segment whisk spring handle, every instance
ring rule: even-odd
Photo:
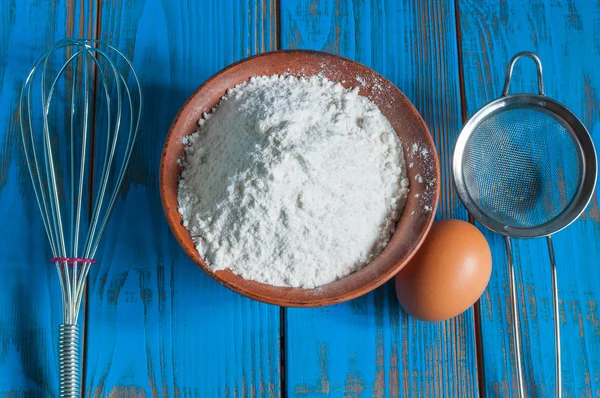
[[[59,397],[64,398],[79,398],[81,386],[80,384],[79,337],[79,326],[75,324],[61,324],[59,328]]]

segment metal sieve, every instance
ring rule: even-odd
[[[513,321],[512,330],[517,372],[519,397],[525,396],[521,362],[520,333],[514,268],[510,238],[527,238],[546,237],[551,265],[556,357],[556,396],[561,397],[560,340],[557,276],[551,235],[566,227],[580,216],[592,198],[597,176],[597,160],[594,146],[588,131],[578,118],[563,105],[545,96],[543,88],[542,66],[538,57],[530,52],[520,52],[510,60],[502,96],[484,107],[468,120],[457,141],[453,161],[454,180],[460,198],[471,215],[487,228],[504,236],[510,277],[510,293]],[[508,94],[515,62],[522,57],[529,57],[536,63],[539,94]]]

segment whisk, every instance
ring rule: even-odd
[[[20,126],[26,161],[52,254],[50,261],[54,263],[58,272],[62,295],[63,321],[59,328],[59,395],[66,398],[80,397],[81,379],[79,356],[79,327],[77,322],[87,277],[102,236],[118,195],[141,121],[142,93],[138,78],[131,63],[125,55],[114,47],[101,41],[85,39],[65,39],[56,43],[35,65],[25,81],[20,98]]]

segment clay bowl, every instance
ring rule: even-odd
[[[174,235],[188,256],[210,276],[226,287],[247,297],[275,305],[301,307],[313,307],[329,305],[349,300],[370,292],[394,276],[411,258],[423,241],[432,224],[439,196],[439,166],[434,144],[427,127],[417,111],[403,93],[390,82],[371,69],[354,61],[326,53],[311,51],[278,51],[251,57],[229,66],[212,77],[196,90],[183,106],[173,122],[165,142],[160,167],[160,191],[165,214]],[[389,244],[381,254],[361,270],[342,279],[315,289],[277,287],[243,279],[228,270],[213,272],[199,255],[178,211],[177,191],[180,169],[178,162],[185,150],[181,139],[195,131],[202,114],[215,106],[228,89],[257,75],[287,74],[307,76],[319,74],[348,87],[360,87],[360,94],[371,99],[389,120],[403,142],[406,163],[414,165],[407,170],[410,181],[410,194],[395,232]]]

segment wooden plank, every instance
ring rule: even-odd
[[[344,304],[320,309],[290,309],[286,311],[286,365],[287,391],[290,396],[458,396],[463,397],[478,395],[474,323],[472,310],[453,320],[437,323],[423,323],[407,316],[398,305],[392,282],[383,287],[368,295]],[[374,68],[395,83],[412,101],[424,117],[434,137],[441,158],[443,194],[439,209],[440,217],[466,218],[466,214],[452,188],[450,169],[451,152],[461,124],[458,59],[455,25],[455,10],[452,2],[411,1],[406,2],[384,1],[317,1],[307,2],[298,0],[281,2],[281,43],[284,48],[307,48],[324,50],[347,56]]]
[[[0,397],[56,397],[58,390],[58,359],[57,344],[58,326],[62,322],[61,297],[56,268],[47,262],[51,255],[25,161],[19,127],[18,101],[22,84],[33,65],[57,40],[67,36],[84,36],[92,33],[95,22],[95,2],[58,1],[54,2],[14,1],[2,1],[0,7],[0,101],[3,105],[0,109],[0,216],[3,226],[0,230],[0,266],[2,270],[0,284]]]
[[[144,119],[127,177],[99,256],[100,264],[95,269],[90,281],[88,312],[86,395],[96,397],[104,396],[217,397],[276,396],[280,393],[279,354],[279,309],[246,299],[226,289],[208,277],[190,261],[172,236],[163,216],[158,189],[158,167],[163,142],[170,124],[179,108],[193,91],[212,74],[236,60],[274,47],[276,31],[274,6],[271,2],[241,0],[196,2],[188,1],[168,5],[156,0],[127,2],[102,2],[100,37],[123,49],[132,59],[141,77],[145,98]]]
[[[595,2],[561,0],[550,2],[539,0],[524,2],[516,0],[497,1],[459,0],[459,7],[467,114],[472,115],[477,109],[500,95],[503,86],[507,62],[517,51],[530,50],[538,53],[543,64],[546,95],[563,103],[581,118],[592,134],[597,147],[600,139],[600,120],[598,92],[600,88],[600,32],[597,28],[600,21],[600,5]],[[558,270],[561,322],[563,392],[566,397],[600,396],[600,317],[598,313],[600,269],[597,265],[600,259],[600,221],[597,198],[595,197],[583,217],[566,230],[555,235],[554,240]],[[549,260],[544,240],[518,240],[515,244],[515,253],[523,336],[524,372],[527,388],[531,396],[553,396],[555,389],[551,283]],[[481,323],[483,346],[485,392],[491,396],[507,396],[516,393],[513,347],[511,342],[508,279],[503,241],[496,235],[486,233],[493,248],[494,267],[490,284],[481,303]],[[515,93],[536,91],[535,71],[530,60],[515,68],[515,79],[511,88]]]

